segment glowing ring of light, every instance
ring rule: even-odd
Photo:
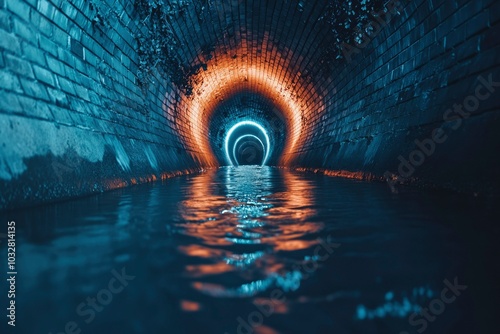
[[[266,153],[264,158],[263,161],[262,165],[265,165],[268,159],[270,149],[270,140],[268,135],[265,129],[259,124],[255,122],[251,121],[241,121],[234,125],[228,132],[225,139],[225,149],[226,157],[229,163],[234,166],[233,162],[230,157],[229,152],[229,141],[231,136],[236,129],[242,126],[248,125],[256,127],[262,132],[265,138],[267,147]]]
[[[247,134],[247,135],[240,136],[235,142],[233,146],[233,158],[235,162],[237,162],[236,155],[236,148],[239,141],[244,138],[248,137],[252,137],[258,140],[262,147],[265,153],[267,150],[262,141],[256,136],[251,134]]]

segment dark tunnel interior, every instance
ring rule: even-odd
[[[500,159],[500,0],[0,0],[0,266],[7,274],[7,284],[0,285],[3,333],[52,334],[111,333],[337,334],[496,333],[498,312]]]
[[[387,182],[392,185],[413,185],[488,196],[496,194],[500,177],[493,153],[499,149],[497,80],[499,75],[497,2],[493,1],[308,1],[295,0],[279,1],[207,1],[105,0],[101,1],[3,0],[2,5],[2,101],[0,119],[3,128],[0,173],[1,207],[8,209],[81,196],[206,169],[237,164],[231,147],[226,149],[227,134],[239,121],[255,122],[266,131],[239,129],[228,145],[236,143],[240,135],[253,134],[260,139],[245,136],[237,150],[261,166],[263,153],[266,165]],[[22,141],[22,148],[12,143]]]
[[[243,91],[220,103],[209,121],[209,138],[212,149],[219,165],[233,165],[246,164],[269,165],[274,166],[278,164],[285,146],[287,129],[283,113],[274,105],[263,96],[247,91]],[[252,157],[251,161],[241,160],[239,164],[235,160],[234,153],[245,149],[234,146],[239,144],[254,143],[247,150],[246,158]],[[247,135],[252,135],[255,137],[242,137]]]

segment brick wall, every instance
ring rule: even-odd
[[[192,95],[175,85],[172,78],[154,68],[140,84],[136,80],[140,62],[136,33],[145,33],[131,0],[0,0],[0,204],[0,208],[8,208],[92,193],[216,165],[223,155],[220,149],[224,131],[240,117],[256,118],[269,127],[275,138],[273,162],[290,166],[369,174],[379,178],[389,175],[391,180],[424,183],[466,191],[495,191],[500,182],[495,153],[499,148],[499,92],[485,91],[484,80],[500,81],[499,62],[499,3],[493,0],[464,1],[426,0],[384,2],[393,19],[370,35],[365,45],[355,45],[346,23],[365,23],[387,19],[387,13],[379,20],[363,12],[344,11],[345,17],[337,18],[333,1],[292,1],[270,0],[215,2],[177,2],[168,20],[173,52],[185,68],[196,70],[191,77]],[[246,112],[240,95],[258,102],[253,112]],[[471,112],[453,113],[454,105],[466,102]],[[339,56],[337,48],[344,41],[352,47]],[[477,87],[482,95],[489,93],[488,98],[474,100]],[[276,152],[284,152],[280,160]]]
[[[294,162],[295,166],[355,172],[368,172],[382,178],[385,172],[392,174],[391,180],[398,178],[402,182],[414,182],[470,192],[497,193],[500,182],[499,165],[500,138],[498,131],[500,124],[500,87],[485,88],[484,80],[500,81],[500,2],[492,0],[465,1],[420,0],[402,2],[404,9],[363,47],[359,47],[359,53],[352,53],[352,62],[346,61],[333,71],[327,113],[314,126],[316,130],[308,132],[311,137],[298,153]],[[463,113],[454,111],[455,106],[465,104]]]
[[[0,209],[91,193],[171,175],[178,172],[196,169],[202,164],[194,152],[187,150],[178,136],[174,118],[168,116],[171,111],[164,103],[164,93],[170,89],[168,81],[151,75],[156,84],[144,89],[136,84],[137,62],[133,2],[124,0],[93,1],[31,0],[1,0],[0,7],[0,128]]]

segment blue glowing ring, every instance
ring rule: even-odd
[[[265,157],[264,157],[262,165],[265,165],[267,161],[269,156],[270,146],[270,140],[268,135],[265,129],[259,124],[255,122],[251,121],[241,121],[233,126],[228,132],[225,139],[225,149],[226,157],[229,163],[234,166],[234,164],[232,160],[231,159],[229,152],[229,141],[231,136],[236,129],[242,126],[248,125],[253,126],[259,129],[263,134],[265,138],[266,142],[267,149],[265,151]]]
[[[233,146],[233,158],[235,162],[237,162],[236,155],[236,148],[239,141],[244,138],[248,137],[252,137],[258,140],[262,147],[265,153],[267,151],[262,141],[256,136],[251,134],[247,134],[240,137],[236,140]]]

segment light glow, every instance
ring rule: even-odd
[[[259,124],[253,121],[243,121],[239,122],[233,126],[231,128],[228,132],[225,138],[225,151],[226,157],[229,163],[234,166],[233,162],[230,157],[229,150],[229,142],[232,135],[235,130],[242,126],[251,126],[255,127],[261,131],[265,138],[267,150],[266,150],[262,165],[265,165],[268,159],[269,153],[270,144],[270,140],[266,130]]]
[[[240,44],[235,46],[229,50],[224,46],[215,49],[213,58],[207,62],[207,68],[192,77],[193,87],[193,94],[188,96],[170,91],[165,96],[165,106],[169,101],[176,100],[173,105],[164,108],[167,115],[170,119],[175,120],[176,130],[180,133],[186,147],[197,155],[203,165],[212,166],[218,165],[208,134],[211,118],[217,110],[221,103],[242,92],[250,92],[265,98],[281,116],[285,124],[286,137],[281,156],[276,163],[281,166],[285,166],[292,162],[300,147],[304,145],[314,128],[314,124],[320,120],[325,108],[324,91],[318,90],[313,83],[308,73],[301,73],[297,65],[292,63],[293,56],[289,53],[284,54],[278,47],[266,39],[267,48],[263,49],[259,55],[250,55],[244,45]]]

